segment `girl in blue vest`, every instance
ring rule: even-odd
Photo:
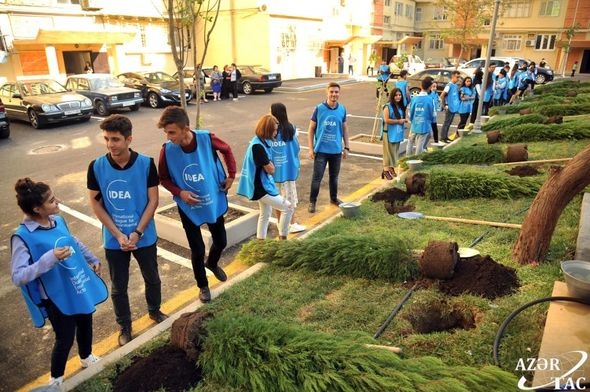
[[[460,121],[457,128],[459,130],[464,129],[466,125],[470,115],[472,111],[473,104],[477,94],[473,85],[473,81],[471,77],[466,77],[463,82],[463,85],[460,89],[460,97],[461,101],[459,109]],[[455,137],[460,136],[458,131]]]
[[[402,70],[400,73],[398,80],[396,82],[396,88],[397,88],[402,92],[403,98],[403,103],[404,107],[408,107],[410,100],[410,93],[408,84],[407,80],[408,72],[407,70]]]
[[[100,359],[92,354],[93,322],[92,313],[96,310],[95,306],[107,299],[107,287],[100,277],[100,261],[78,239],[71,235],[64,219],[58,215],[59,211],[58,201],[48,185],[25,178],[18,180],[15,186],[17,203],[25,214],[24,220],[11,238],[11,275],[13,283],[20,288],[35,327],[40,328],[45,325],[45,318],[49,318],[55,334],[55,341],[51,357],[51,376],[49,384],[61,387],[69,353],[75,338],[77,342],[81,365],[84,369]]]
[[[299,155],[300,147],[298,139],[298,133],[295,126],[289,122],[286,107],[283,103],[273,103],[271,106],[271,114],[276,117],[279,122],[279,126],[276,137],[276,141],[272,149],[273,161],[275,168],[274,178],[279,187],[280,194],[291,203],[294,211],[298,203],[298,199],[296,185],[296,180],[299,175],[300,164]],[[304,231],[306,228],[295,221],[294,213],[291,218],[289,233],[296,233]]]
[[[247,149],[242,166],[242,170],[238,186],[237,193],[259,203],[260,211],[257,228],[257,239],[266,239],[271,214],[273,209],[280,211],[280,217],[278,227],[280,240],[286,240],[289,232],[289,225],[294,209],[290,202],[279,194],[274,178],[275,166],[272,161],[272,148],[276,141],[276,136],[279,125],[279,121],[272,114],[265,114],[258,120],[255,130],[255,136],[251,141]]]
[[[383,179],[393,180],[396,175],[394,168],[398,159],[400,142],[404,140],[404,132],[407,121],[406,116],[406,107],[404,104],[402,91],[396,87],[391,93],[389,97],[389,102],[384,106],[383,113],[383,125],[381,136],[383,147],[383,171],[381,177]]]
[[[500,106],[504,105],[507,101],[508,80],[506,77],[506,72],[503,68],[498,75],[494,84],[494,106]]]
[[[441,104],[436,81],[433,81],[430,90],[428,94],[431,98],[433,103],[433,114],[431,126],[431,133],[435,143],[439,143],[438,135],[438,131],[437,118],[438,112],[442,110]],[[424,141],[423,149],[426,150],[430,139],[430,134],[428,134]]]

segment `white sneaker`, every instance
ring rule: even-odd
[[[292,233],[297,233],[302,232],[306,230],[306,227],[297,223],[294,223],[290,225],[290,229],[289,232]]]
[[[101,358],[92,354],[90,354],[87,358],[83,359],[80,359],[80,361],[82,368],[87,368],[92,365],[93,365],[99,361],[100,361]]]
[[[63,391],[63,376],[55,378],[51,377],[50,380],[47,385],[48,388],[45,390],[50,391]]]
[[[237,98],[233,98],[233,101],[237,101],[239,99]]]

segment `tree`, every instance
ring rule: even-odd
[[[537,194],[522,225],[519,237],[513,249],[513,255],[522,265],[543,260],[547,254],[552,236],[560,216],[563,210],[571,200],[587,186],[590,185],[589,169],[590,165],[590,144],[564,166],[554,166],[550,168],[550,173],[548,178]]]
[[[166,5],[169,23],[169,38],[173,57],[179,77],[180,86],[184,86],[184,69],[187,63],[189,49],[192,55],[194,75],[196,75],[195,88],[196,92],[197,114],[195,125],[197,128],[200,124],[200,102],[201,86],[199,82],[201,70],[219,13],[221,0],[167,0]],[[197,48],[198,39],[197,35],[198,31],[202,33],[203,49],[199,59]],[[186,109],[186,96],[181,93],[181,106]]]
[[[441,10],[440,18],[450,22],[450,27],[441,29],[438,22],[436,28],[440,30],[442,38],[449,38],[454,42],[459,44],[461,49],[458,58],[462,57],[464,52],[471,46],[470,41],[478,36],[484,29],[485,23],[491,21],[493,13],[494,2],[489,0],[436,0],[434,6]]]

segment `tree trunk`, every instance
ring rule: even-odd
[[[537,194],[522,225],[519,237],[513,249],[513,255],[522,265],[543,260],[547,254],[554,229],[563,210],[574,197],[590,184],[590,144],[563,167],[552,166],[547,180]]]

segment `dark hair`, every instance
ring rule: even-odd
[[[399,111],[397,110],[393,110],[394,114],[394,117],[397,119],[405,118],[405,115],[406,107],[404,106],[403,93],[400,88],[394,88],[391,92],[389,98],[389,102],[393,108],[396,108],[401,109],[402,114],[400,118]],[[395,102],[395,96],[398,92],[401,94],[402,98],[399,103]]]
[[[190,122],[188,116],[186,112],[183,108],[176,106],[169,106],[164,109],[161,115],[157,125],[161,130],[170,124],[175,124],[183,129],[186,126],[190,126]]]
[[[463,81],[464,86],[465,84],[465,82],[469,80],[469,82],[470,80],[473,86],[473,79],[471,77],[467,76]]]
[[[287,112],[286,106],[282,103],[273,103],[271,106],[271,113],[279,122],[279,128],[278,132],[280,132],[284,141],[289,141],[293,140],[295,133],[295,127],[289,122]]]
[[[15,187],[17,202],[18,205],[24,213],[30,216],[36,216],[38,215],[34,210],[34,208],[43,205],[47,198],[47,194],[50,190],[50,188],[47,184],[40,182],[34,182],[28,177],[17,180]]]
[[[451,74],[452,75],[459,75],[461,74],[460,71],[456,70],[453,70]]]
[[[400,78],[401,78],[405,77],[408,73],[408,71],[404,69],[405,70],[401,70],[400,72],[400,76],[399,74]]]
[[[109,116],[104,120],[99,125],[102,130],[109,132],[119,132],[122,136],[126,138],[132,135],[132,124],[130,120],[126,117],[118,114],[114,114]]]
[[[339,89],[340,91],[341,87],[340,84],[339,84],[336,82],[331,82],[327,85],[327,89],[335,87]]]
[[[501,75],[505,76],[507,75],[507,73],[505,69],[501,69],[499,73],[499,74],[503,74]]]
[[[269,113],[264,115],[260,117],[256,125],[255,132],[256,136],[257,136],[261,139],[273,139],[275,130],[275,125],[278,125],[278,121],[273,115]]]
[[[421,88],[424,90],[429,90],[432,85],[433,81],[433,78],[431,77],[425,77],[421,82]]]

